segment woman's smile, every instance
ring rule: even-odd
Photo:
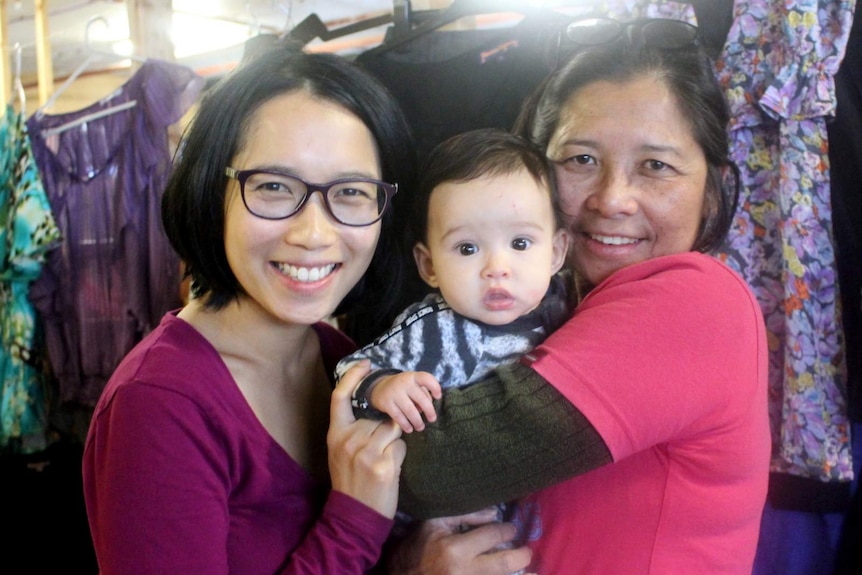
[[[313,267],[301,266],[274,262],[273,265],[283,274],[288,276],[292,279],[302,282],[316,282],[324,279],[335,271],[337,264],[331,264]]]

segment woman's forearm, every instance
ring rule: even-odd
[[[437,404],[438,420],[423,431],[405,435],[407,455],[403,464],[400,487],[399,508],[417,519],[463,514],[503,501],[508,501],[611,462],[610,452],[598,433],[581,413],[550,384],[529,367],[519,364],[499,368],[495,377],[460,389],[448,389]]]

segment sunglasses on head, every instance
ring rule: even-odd
[[[560,54],[568,54],[580,47],[596,46],[619,42],[634,49],[648,47],[666,50],[674,50],[700,45],[698,27],[683,21],[671,19],[641,19],[628,22],[622,22],[611,18],[599,17],[576,19],[568,24],[558,37],[557,54],[556,61],[560,61]]]

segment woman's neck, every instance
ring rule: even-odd
[[[218,310],[207,309],[200,301],[193,300],[179,313],[179,317],[189,323],[207,338],[224,358],[233,357],[256,364],[261,363],[275,367],[280,363],[286,367],[297,363],[306,345],[312,327],[308,325],[286,323],[277,319],[255,303],[241,297]]]
[[[296,461],[314,477],[322,481],[326,479],[326,431],[328,423],[330,383],[321,358],[320,344],[311,325],[284,323],[256,305],[245,300],[231,303],[220,310],[208,310],[197,302],[191,302],[178,316],[189,323],[210,341],[221,357],[251,409],[272,438]]]

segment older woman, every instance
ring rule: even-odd
[[[707,254],[719,244],[730,224],[738,191],[725,177],[734,171],[727,157],[727,110],[694,28],[680,21],[650,20],[627,23],[605,20],[572,23],[562,41],[581,44],[576,54],[547,79],[527,105],[518,124],[521,132],[543,148],[556,165],[561,203],[573,241],[570,257],[582,298],[571,320],[512,368],[500,368],[494,378],[461,390],[448,390],[437,407],[438,421],[406,438],[408,448],[402,477],[400,505],[413,516],[432,517],[469,512],[499,500],[521,498],[513,520],[532,552],[531,570],[543,574],[616,573],[750,573],[767,485],[770,443],[767,413],[767,345],[760,309],[750,289],[729,267]],[[426,522],[392,563],[394,573],[506,573],[523,567],[529,556],[523,548],[485,554],[498,540],[512,537],[513,528],[491,524],[459,535],[460,523],[482,521],[475,515]]]

